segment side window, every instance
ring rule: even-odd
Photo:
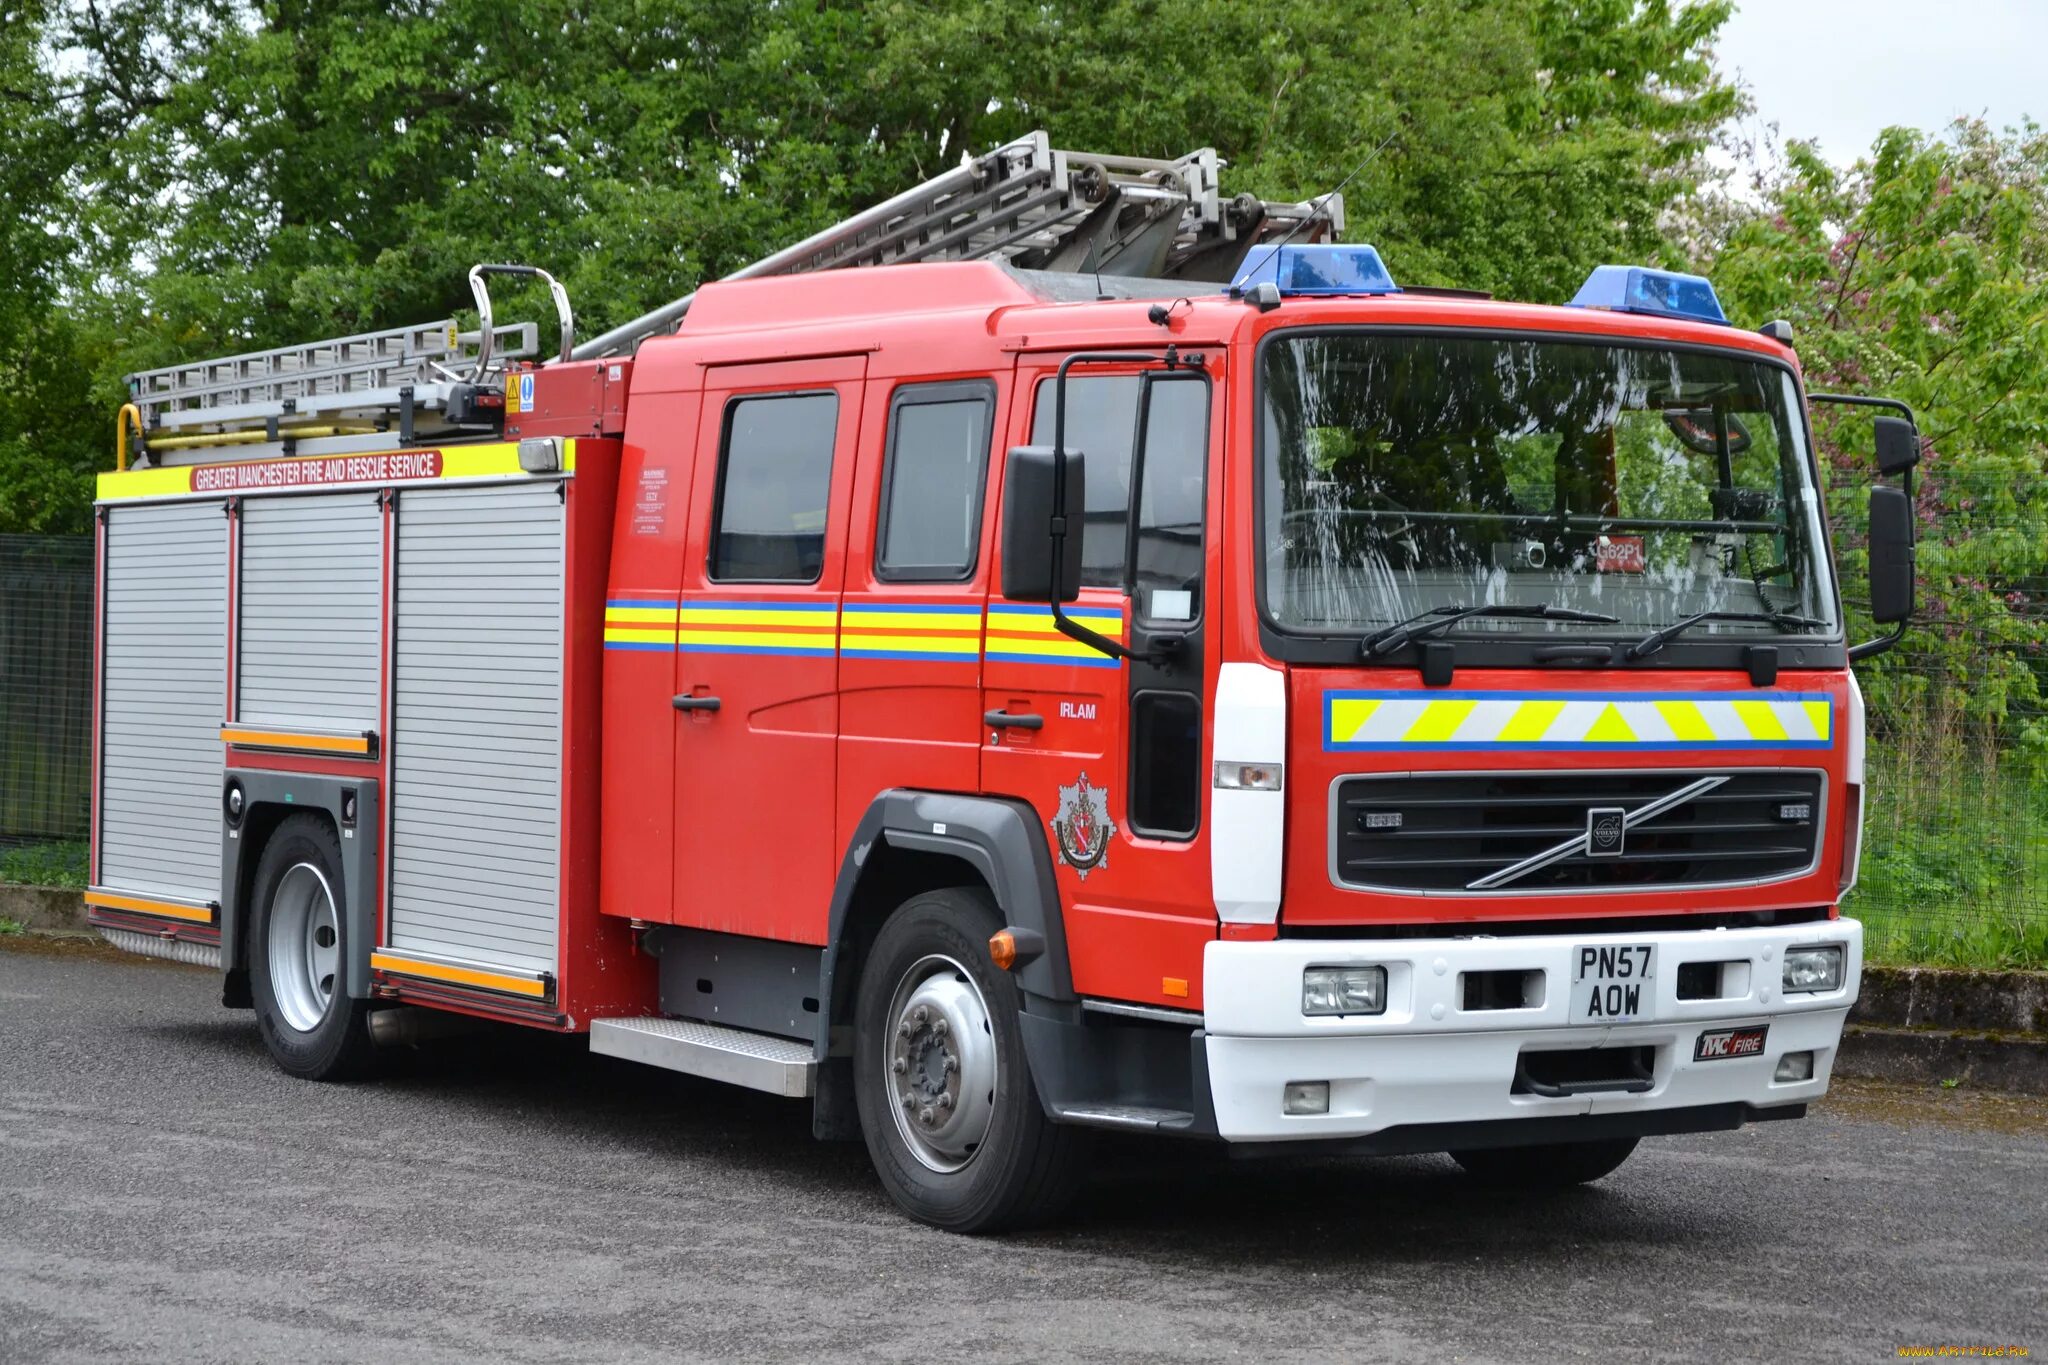
[[[900,387],[892,397],[876,562],[876,577],[888,581],[956,582],[971,576],[977,559],[994,408],[994,386],[984,381]]]
[[[1132,593],[1135,611],[1143,618],[1162,623],[1197,621],[1202,614],[1203,536],[1209,400],[1209,384],[1199,379],[1153,379],[1145,387],[1145,410],[1136,539],[1132,557]]]
[[[709,578],[721,581],[816,582],[821,573],[838,395],[811,393],[742,398],[728,405],[715,508]]]
[[[1066,445],[1087,457],[1082,583],[1088,586],[1121,587],[1125,582],[1131,464],[1136,435],[1141,377],[1134,375],[1070,376],[1067,384]],[[1036,445],[1052,445],[1055,426],[1055,380],[1049,376],[1037,385],[1031,442]]]

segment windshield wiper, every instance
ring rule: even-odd
[[[1614,624],[1618,618],[1608,615],[1543,604],[1505,604],[1470,606],[1455,604],[1437,607],[1380,630],[1362,641],[1361,650],[1367,658],[1383,656],[1411,642],[1440,634],[1459,621],[1474,617],[1561,620],[1605,624]]]
[[[1622,656],[1628,661],[1642,659],[1660,650],[1667,641],[1701,623],[1711,621],[1732,621],[1771,624],[1784,628],[1812,629],[1826,626],[1827,622],[1788,613],[1706,611],[1692,615],[1656,629],[1627,648]]]

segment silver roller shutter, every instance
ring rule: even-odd
[[[220,802],[224,752],[219,734],[226,707],[227,524],[220,501],[113,507],[107,514],[103,635],[103,714],[99,884],[205,902],[218,900],[221,857]]]
[[[398,506],[392,735],[390,945],[527,971],[555,971],[558,907],[564,526],[557,484],[403,492]]]
[[[310,729],[374,729],[378,719],[378,661],[383,520],[374,492],[250,499],[244,503],[241,527],[237,721]]]

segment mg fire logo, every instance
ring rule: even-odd
[[[1092,785],[1084,771],[1075,784],[1059,786],[1059,808],[1051,823],[1061,862],[1072,867],[1084,881],[1091,871],[1105,864],[1108,844],[1117,827],[1109,815],[1106,792]]]
[[[1589,809],[1587,817],[1587,856],[1592,857],[1619,857],[1624,853],[1626,825],[1624,808],[1615,807],[1597,807]]]

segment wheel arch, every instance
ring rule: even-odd
[[[255,877],[265,848],[283,822],[297,814],[324,818],[340,847],[343,912],[347,918],[349,954],[343,969],[347,994],[355,999],[370,997],[370,954],[377,938],[377,839],[380,828],[377,782],[371,777],[353,778],[230,768],[224,775],[223,794],[237,784],[244,794],[244,813],[239,823],[222,825],[221,955],[224,1004],[247,1009],[252,1003],[248,981],[254,914]],[[352,808],[353,820],[346,818],[345,808]]]
[[[821,956],[819,998],[826,1015],[816,1043],[819,1068],[814,1127],[820,1137],[857,1137],[850,1087],[851,1023],[854,990],[868,949],[889,914],[911,896],[941,887],[975,885],[989,893],[1006,926],[1033,931],[1044,939],[1044,952],[1014,969],[1018,985],[1029,996],[1061,1004],[1075,1001],[1060,904],[1049,846],[1033,809],[1017,800],[900,790],[884,791],[870,804],[848,843],[831,902],[826,943]]]

